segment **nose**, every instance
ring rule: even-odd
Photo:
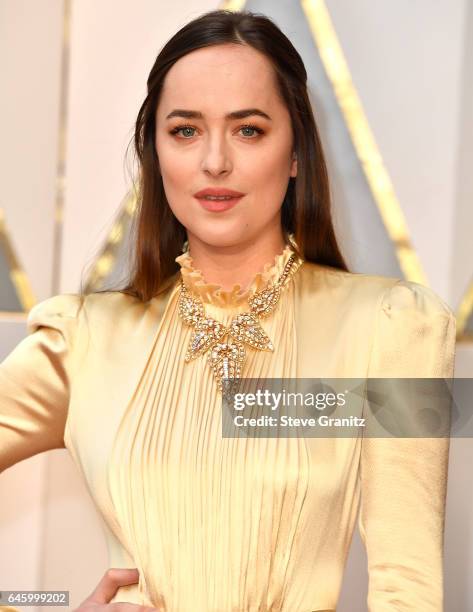
[[[209,141],[204,150],[201,163],[201,167],[203,171],[214,176],[218,176],[222,174],[230,172],[232,165],[230,157],[230,152],[225,142],[225,137],[223,136],[217,136]]]

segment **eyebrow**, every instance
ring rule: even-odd
[[[257,108],[251,108],[247,109],[244,109],[231,112],[225,115],[225,119],[229,120],[238,119],[242,119],[251,116],[255,115],[260,116],[270,121],[271,121],[271,117],[263,111]],[[165,117],[169,119],[173,117],[181,117],[189,119],[203,119],[203,114],[199,111],[188,110],[180,109],[175,109]]]

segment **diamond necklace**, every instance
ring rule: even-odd
[[[279,278],[273,283],[269,282],[264,289],[253,293],[248,299],[250,310],[234,316],[228,327],[206,315],[203,303],[200,296],[191,295],[182,278],[178,306],[178,313],[182,320],[194,329],[185,357],[186,364],[211,349],[208,355],[208,360],[217,383],[218,390],[222,392],[223,381],[227,379],[240,379],[246,355],[245,344],[257,350],[274,351],[274,345],[260,325],[258,320],[267,317],[274,309],[279,300],[282,288],[299,268],[302,263],[293,253],[289,258]],[[220,342],[228,334],[229,338],[227,342]]]

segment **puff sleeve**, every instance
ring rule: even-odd
[[[369,579],[368,612],[441,612],[443,608],[443,542],[449,447],[449,437],[426,438],[400,437],[364,437],[362,441],[360,473],[361,485],[361,502],[358,526],[367,554]],[[384,292],[378,310],[367,378],[452,378],[454,371],[456,323],[453,311],[430,289],[413,281],[398,280]]]
[[[28,334],[7,356],[0,364],[0,473],[21,460],[50,449],[65,447],[63,438],[69,403],[71,368],[71,359],[78,302],[78,296],[71,294],[64,294],[54,296],[35,305],[28,314],[27,323]]]

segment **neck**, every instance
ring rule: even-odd
[[[244,242],[229,246],[216,246],[203,242],[194,235],[188,234],[189,252],[193,260],[193,266],[201,271],[206,282],[218,284],[225,290],[231,290],[237,282],[244,291],[248,287],[257,273],[263,270],[266,263],[273,261],[277,254],[281,253],[286,245],[284,235],[280,232],[276,234],[263,235],[256,240]]]

